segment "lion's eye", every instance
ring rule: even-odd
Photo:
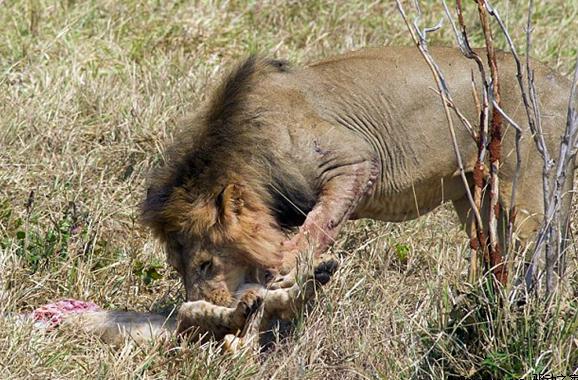
[[[203,262],[199,267],[200,272],[205,275],[207,275],[211,272],[213,265],[212,260],[208,260],[208,261]]]

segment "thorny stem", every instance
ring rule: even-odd
[[[522,137],[522,129],[510,118],[506,114],[502,109],[498,106],[494,105],[508,122],[511,125],[516,129],[515,134],[516,167],[512,183],[512,187],[510,203],[510,208],[508,216],[508,222],[507,243],[510,244],[513,242],[513,234],[516,215],[516,204],[517,188],[521,166],[521,156],[520,145]],[[516,76],[519,86],[524,104],[529,125],[531,130],[535,130],[534,121],[531,115],[527,95],[524,88],[523,82],[522,65],[512,39],[497,10],[486,0],[485,5],[488,12],[497,22],[507,42],[516,64]],[[506,250],[507,254],[513,253],[513,246],[508,246]]]
[[[502,122],[502,118],[500,113],[492,110],[490,129],[490,141],[489,145],[490,161],[490,195],[489,199],[490,207],[489,225],[490,245],[490,264],[498,280],[504,285],[507,279],[504,265],[502,263],[502,258],[498,233],[498,219],[500,210],[499,197],[499,179],[498,175],[501,158]],[[483,0],[477,0],[479,17],[484,35],[486,44],[486,53],[492,81],[490,91],[496,104],[500,105],[501,100],[499,75],[494,46],[493,38],[485,5]]]
[[[484,66],[482,61],[478,54],[471,48],[466,30],[463,14],[461,0],[457,0],[458,22],[459,22],[461,34],[458,34],[448,8],[444,1],[444,7],[447,16],[451,23],[461,50],[465,57],[475,61],[478,67],[482,81],[482,102],[479,108],[479,121],[480,125],[479,129],[478,150],[478,156],[474,168],[474,199],[476,208],[481,213],[483,190],[485,187],[485,157],[487,152],[488,136],[488,85]],[[483,225],[476,228],[477,241],[471,241],[472,246],[476,251],[480,251],[484,262],[488,263],[488,249]],[[476,268],[471,268],[472,276],[471,280],[475,280]],[[470,262],[476,266],[478,261],[477,256]]]

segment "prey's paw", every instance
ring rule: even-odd
[[[197,301],[193,302],[186,302],[182,304],[177,313],[177,335],[190,334],[194,332],[203,333],[209,331],[211,326],[207,326],[203,321],[204,317],[211,308],[210,304],[204,301]]]
[[[238,329],[242,329],[245,325],[249,317],[255,313],[263,303],[263,298],[257,291],[253,290],[249,290],[242,295],[233,312],[232,319],[233,323]]]

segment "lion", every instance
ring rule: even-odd
[[[291,66],[285,61],[251,56],[230,73],[196,113],[184,121],[182,130],[166,154],[163,164],[151,174],[147,194],[142,206],[142,220],[165,246],[168,262],[181,274],[188,301],[204,300],[215,305],[230,307],[244,284],[253,283],[286,286],[287,276],[291,275],[299,252],[311,250],[317,257],[326,251],[348,220],[366,218],[392,222],[406,221],[424,214],[447,202],[452,202],[464,227],[470,227],[470,205],[458,168],[456,156],[439,96],[430,89],[433,83],[429,67],[416,48],[382,47],[364,49],[332,57],[301,68]],[[542,162],[529,131],[524,129],[520,150],[523,159],[517,186],[516,209],[516,237],[521,242],[527,242],[536,232],[543,215]],[[565,126],[569,81],[536,61],[533,68],[542,111],[544,138],[550,152],[557,152]],[[478,68],[452,48],[432,48],[431,53],[444,73],[457,107],[475,125],[479,115],[472,97],[471,71]],[[522,126],[526,117],[515,76],[516,66],[510,54],[500,52],[497,56],[501,79],[502,108]],[[504,125],[499,203],[500,210],[509,210],[516,163],[513,127]],[[469,186],[473,188],[473,170],[477,155],[477,146],[466,128],[457,128],[456,137]],[[573,161],[569,170],[562,208],[563,219],[568,220],[574,165]]]

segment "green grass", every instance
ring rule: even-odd
[[[145,1],[127,0],[59,1],[0,1],[0,314],[20,313],[62,297],[89,299],[107,308],[158,310],[181,301],[182,288],[175,274],[165,265],[163,252],[138,222],[137,206],[143,196],[145,177],[174,133],[174,122],[188,112],[194,112],[220,74],[236,60],[255,51],[301,63],[356,48],[386,44],[409,45],[411,40],[393,2],[337,1]],[[44,335],[0,317],[0,374],[5,378],[208,378],[381,378],[388,379],[465,377],[518,379],[539,371],[568,375],[578,371],[578,306],[576,272],[569,272],[571,295],[559,296],[552,305],[532,304],[520,309],[493,306],[494,292],[484,284],[467,284],[467,243],[450,208],[443,209],[414,221],[401,224],[389,224],[366,221],[351,223],[341,236],[334,251],[348,257],[334,281],[327,286],[317,305],[257,364],[244,357],[218,355],[215,344],[170,347],[165,345],[113,349],[74,332]],[[533,55],[568,76],[577,55],[578,1],[536,1]],[[525,2],[495,1],[519,48],[524,47]],[[424,3],[422,25],[434,25],[444,14],[438,2]],[[465,1],[473,44],[480,47],[482,40],[473,4]],[[432,44],[453,45],[448,23],[430,36]],[[460,294],[463,303],[453,307]]]

